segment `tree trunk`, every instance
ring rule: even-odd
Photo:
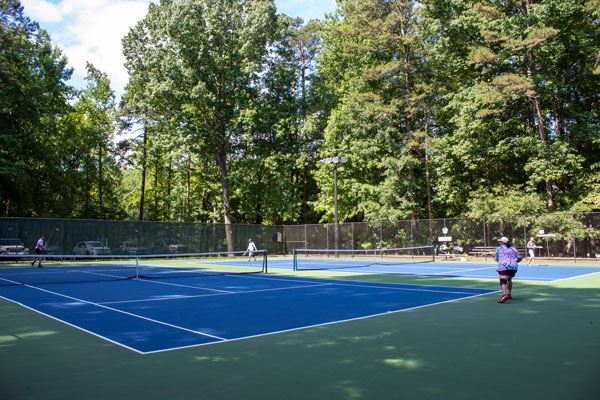
[[[307,73],[312,57],[308,60],[306,59],[306,55],[307,48],[303,39],[301,40],[300,47],[298,52],[300,57],[300,83],[301,93],[300,114],[302,121],[306,121],[306,97]],[[300,213],[300,222],[306,223],[308,219],[308,215],[309,207],[308,203],[309,197],[309,189],[308,185],[309,175],[309,166],[305,160],[302,169],[302,201]],[[308,143],[308,138],[305,132],[302,132],[302,145],[308,153],[308,146],[305,145]],[[304,158],[306,161],[307,157]]]
[[[535,115],[537,120],[538,132],[542,144],[545,145],[547,141],[547,134],[545,124],[545,120],[541,105],[541,97],[536,88],[533,98],[533,104]],[[546,180],[545,185],[547,204],[547,209],[554,212],[555,204],[553,196],[554,192],[553,187],[553,182],[549,180]],[[530,77],[535,77],[535,58],[531,51],[529,57],[530,61],[529,70]]]
[[[100,219],[104,219],[103,193],[103,147],[102,143],[99,144],[98,175],[98,184],[99,200],[99,204],[98,215]]]
[[[147,121],[145,116],[143,121],[144,127],[143,141],[142,158],[142,168],[141,185],[139,205],[139,221],[144,221],[145,194],[145,190],[147,163],[147,144],[148,132]]]
[[[404,88],[405,90],[404,97],[408,98],[412,91],[411,66],[411,60],[410,56],[411,52],[411,46],[406,42],[409,37],[407,25],[411,22],[411,17],[412,1],[409,1],[402,6],[401,11],[402,16],[400,26],[401,37],[403,41],[402,48],[403,67],[402,69],[404,73]],[[413,133],[411,116],[407,115],[405,119],[405,124],[406,134],[411,135]]]
[[[431,187],[431,183],[429,161],[429,154],[428,143],[429,133],[428,129],[429,125],[429,118],[426,114],[425,125],[424,129],[425,131],[425,174],[426,180],[427,202],[427,206],[429,225],[429,237],[433,240],[433,229],[432,222],[433,214],[432,210]]]
[[[555,136],[559,139],[562,135],[563,129],[563,125],[562,120],[558,106],[555,106],[554,111],[554,116]]]
[[[308,186],[309,178],[310,171],[309,166],[305,164],[303,168],[303,193],[302,197],[301,216],[301,222],[305,224],[307,223],[308,217],[309,205],[308,207],[309,193],[309,184]]]
[[[154,193],[154,208],[153,212],[155,221],[159,221],[159,183],[160,161],[160,156],[157,148],[155,157],[154,174],[153,195]]]
[[[259,225],[262,224],[262,219],[263,221],[262,214],[262,175],[260,171],[259,170],[257,181],[257,197],[255,207],[255,224]]]
[[[91,181],[89,168],[91,168],[91,160],[88,159],[86,163],[85,182],[84,205],[84,216],[87,218],[91,217],[91,210],[90,212],[91,205],[91,201],[90,196],[91,188],[90,179]]]
[[[223,211],[227,247],[227,251],[234,251],[233,240],[232,220],[230,208],[230,198],[228,176],[227,153],[222,144],[217,154],[217,162],[221,176]]]
[[[541,142],[545,145],[547,140],[547,136],[544,113],[543,113],[540,94],[536,87],[534,90],[534,94],[532,99],[534,112],[534,116],[537,121],[538,132]],[[527,51],[527,59],[528,63],[527,70],[527,74],[531,81],[535,83],[537,71],[535,55],[533,49]],[[545,185],[547,201],[547,209],[554,212],[555,204],[553,196],[553,185],[550,180],[546,180]],[[530,14],[530,8],[534,0],[527,0],[527,14]]]
[[[192,161],[188,160],[188,168],[186,168],[186,187],[185,210],[185,220],[186,222],[191,221],[191,205],[190,201],[191,193],[191,162]]]
[[[167,173],[166,192],[165,205],[163,215],[164,220],[169,221],[171,218],[171,198],[172,178],[173,174],[172,161],[172,157],[170,157],[168,166],[167,167]]]

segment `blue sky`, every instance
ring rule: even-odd
[[[77,87],[82,86],[86,62],[90,62],[109,76],[113,88],[120,97],[127,80],[127,73],[123,66],[124,60],[121,48],[121,39],[136,22],[145,16],[150,0],[21,0],[27,15],[37,22],[50,33],[54,44],[61,48],[69,61],[69,65],[75,69],[71,84]],[[301,17],[305,20],[322,17],[335,10],[335,0],[307,0],[303,1],[283,0],[275,0],[278,12]]]

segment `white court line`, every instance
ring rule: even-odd
[[[559,282],[574,279],[597,274],[600,274],[600,272],[591,272],[591,273],[580,275],[564,278],[554,280],[553,282]]]
[[[600,268],[600,265],[587,265],[583,264],[577,265],[571,264],[573,265],[561,265],[545,264],[541,264],[529,265],[526,264],[521,266],[536,269],[546,269],[550,268],[567,269],[579,268],[584,269],[588,269],[592,268],[596,269]]]
[[[97,272],[87,271],[79,271],[75,270],[74,272],[92,275],[102,276],[114,278],[117,278],[117,280],[128,280],[133,279],[133,277],[123,276]],[[69,271],[70,274],[73,271]],[[78,282],[73,282],[76,283]],[[86,282],[81,282],[84,283]],[[94,282],[89,282],[92,283]]]
[[[18,286],[22,285],[21,282],[14,281],[9,279],[4,278],[0,278],[2,281],[10,283],[16,285],[20,285]]]
[[[146,279],[143,278],[139,279],[132,279],[139,282],[144,282],[157,284],[161,284],[171,286],[188,288],[217,292],[227,294],[232,293],[232,294],[237,292],[235,292],[222,290],[209,288],[200,286],[195,286],[180,284],[171,283],[167,282],[163,282],[158,280]],[[188,277],[183,277],[186,278],[190,278]]]
[[[194,295],[174,297],[166,297],[154,299],[142,299],[102,302],[97,304],[118,304],[144,302],[189,299],[207,297],[253,293],[277,291],[281,290],[300,289],[317,287],[322,286],[339,286],[362,287],[373,289],[385,289],[402,290],[422,292],[445,293],[468,294],[473,294],[470,291],[466,292],[458,290],[449,290],[429,289],[420,287],[416,288],[400,287],[394,287],[395,283],[389,283],[385,286],[380,286],[365,284],[359,284],[336,280],[332,280],[331,282],[323,283],[324,280],[316,281],[307,280],[313,285],[292,286],[280,288],[276,288],[249,290],[234,292],[229,292],[223,291],[223,293]],[[301,280],[289,279],[267,278],[265,279],[298,283]],[[188,286],[193,289],[201,289],[196,286]],[[163,282],[156,282],[151,280],[150,283],[165,283]],[[180,285],[175,284],[176,286],[189,287],[186,285]]]
[[[150,282],[158,284],[190,288],[209,291],[224,293],[234,293],[234,292],[203,287],[194,286],[178,284],[171,283],[158,281],[154,281],[150,279],[138,279],[134,277],[130,277],[97,272],[89,271],[82,271],[76,269],[72,271],[51,271],[50,274],[57,274],[67,272],[73,272],[93,275],[110,277],[111,278],[116,278],[120,281],[130,280],[134,280],[142,282]],[[202,275],[192,276],[188,276],[191,277],[205,277],[208,275]],[[79,283],[79,282],[64,282],[67,283]],[[11,282],[16,283],[16,282],[8,280]],[[187,276],[184,278],[189,278]],[[6,279],[0,278],[4,280]],[[83,283],[87,282],[80,282]]]
[[[360,286],[362,285],[352,283],[355,281],[338,279],[316,278],[310,278],[298,277],[297,279],[275,278],[268,276],[264,277],[256,276],[252,276],[232,275],[246,278],[259,279],[273,280],[287,282],[297,282],[301,280],[303,281],[315,283],[321,283],[325,281],[343,284],[349,286]],[[395,282],[385,282],[378,281],[374,282],[369,282],[370,285],[375,285],[379,284],[383,286],[372,286],[378,288],[385,288],[404,289],[400,287],[393,288],[393,286],[403,285],[404,286],[418,286],[419,288],[412,289],[406,288],[406,290],[423,291],[436,291],[433,289],[419,289],[425,287],[445,287],[447,286],[419,284],[411,284]],[[416,276],[420,275],[427,276],[431,276],[431,273],[423,274],[407,273],[403,275],[411,275]],[[480,288],[475,289],[488,290],[492,289]],[[450,293],[464,293],[462,292],[447,292]],[[497,280],[497,277],[493,278]]]
[[[273,291],[309,288],[325,286],[338,286],[359,287],[375,289],[389,289],[401,291],[407,291],[430,292],[438,293],[461,294],[471,294],[474,292],[457,290],[445,290],[402,287],[394,287],[392,283],[387,286],[380,286],[365,284],[346,283],[346,282],[335,280],[334,281],[325,283],[319,283],[311,281],[312,285],[293,286],[281,288],[258,289],[254,290],[221,293],[215,294],[194,295],[174,297],[168,297],[153,299],[144,298],[146,299],[129,300],[106,302],[102,302],[97,304],[119,304],[141,302],[163,301],[184,299],[232,295]],[[298,282],[298,280],[276,279],[279,280]],[[492,289],[483,289],[487,291]]]
[[[491,293],[486,293],[463,297],[456,299],[442,301],[418,306],[403,309],[395,310],[358,317],[346,319],[327,322],[326,323],[316,324],[293,328],[271,332],[229,339],[219,342],[212,342],[186,346],[177,347],[145,352],[142,354],[154,354],[168,351],[184,349],[203,346],[214,345],[222,343],[262,337],[277,334],[318,327],[366,319],[384,315],[388,315],[412,310],[458,301],[496,293],[497,292],[489,292]]]
[[[401,287],[393,288],[395,287],[374,286],[366,284],[351,284],[341,283],[340,284],[338,280],[335,284],[341,286],[361,287],[379,289],[384,289],[405,290],[409,291],[430,292],[439,293],[462,294],[472,294],[472,292],[464,292],[459,290],[455,291],[451,290],[422,289],[423,288],[409,288]],[[482,290],[488,290],[487,288]],[[459,289],[461,288],[456,288]]]
[[[338,279],[320,278],[306,278],[299,275],[296,279],[276,278],[271,275],[266,275],[262,276],[254,275],[229,275],[232,277],[237,277],[249,279],[272,280],[276,281],[289,282],[293,282],[297,283],[301,281],[314,283],[333,282],[337,283],[340,282],[346,284],[350,284],[354,281]],[[388,287],[394,285],[401,285],[416,286],[425,287],[429,286],[434,287],[440,287],[440,285],[410,284],[401,283],[395,282],[370,282],[370,284],[378,284],[385,285],[380,287],[381,288]]]
[[[95,306],[126,315],[158,324],[163,325],[180,330],[196,334],[202,336],[210,337],[215,339],[222,340],[227,340],[227,339],[217,336],[193,330],[172,324],[158,320],[146,317],[136,314],[114,308],[97,303],[81,299],[56,292],[55,292],[38,287],[30,285],[22,285],[27,287],[61,297],[67,298],[79,302]],[[57,318],[57,320],[62,321],[61,319]]]
[[[275,278],[271,275],[262,275],[258,274],[254,275],[250,274],[225,274],[225,276],[244,279],[272,280],[286,282],[293,282],[297,283],[300,281],[316,283],[322,283],[324,280],[329,281],[330,279],[320,278],[305,278],[300,276],[296,279]],[[203,287],[183,285],[156,281],[154,280],[140,279],[140,281],[159,284],[176,285],[197,289],[206,290],[212,290],[216,291],[217,290]],[[430,276],[435,273],[425,273],[401,272],[397,275]],[[391,273],[387,270],[380,270],[378,271],[368,271],[367,273],[376,274],[380,273],[389,274]],[[382,282],[372,282],[373,284],[394,285],[398,283]],[[331,282],[350,282],[337,279],[331,279]],[[431,285],[419,284],[418,286],[432,286],[435,287],[440,285]],[[481,277],[473,276],[473,278],[483,278]],[[438,269],[443,267],[431,267]],[[198,275],[198,277],[206,277],[202,275]],[[482,269],[486,269],[489,267],[481,268]],[[412,284],[413,286],[417,286],[417,285]],[[489,266],[493,268],[493,265]],[[494,276],[493,279],[497,279]],[[363,272],[367,272],[367,271],[360,271]]]
[[[78,273],[91,275],[104,276],[113,278],[117,278],[117,280],[125,280],[132,279],[127,276],[109,274],[100,272],[89,271],[85,271],[80,269],[74,269],[52,270],[58,267],[43,267],[44,272],[43,275],[64,275],[65,273],[78,274]],[[29,272],[19,272],[4,274],[0,274],[0,279],[7,280],[1,277],[3,276],[13,276],[16,274],[20,276],[35,275],[40,276],[40,272],[31,271]],[[113,269],[104,270],[105,272],[109,272]],[[66,283],[79,283],[79,282],[63,282]],[[22,284],[20,281],[18,284]],[[12,282],[14,281],[8,280]],[[80,282],[83,283],[87,282]]]
[[[451,274],[456,272],[460,272],[461,270],[456,271],[443,269],[442,271],[438,272],[430,272],[406,270],[391,271],[389,270],[363,270],[359,272],[362,274],[370,274],[375,275],[379,274],[384,275],[402,275],[425,276],[441,276],[447,274]],[[341,269],[340,272],[350,272],[350,270],[346,269]],[[478,269],[466,269],[463,271],[473,271]],[[437,268],[435,269],[439,270],[442,268]],[[481,269],[487,269],[486,267]]]
[[[113,340],[94,332],[81,327],[77,325],[72,324],[64,320],[58,318],[34,308],[28,306],[22,303],[12,299],[0,296],[0,298],[30,310],[36,313],[52,319],[76,329],[92,335],[99,338],[107,341],[116,345],[140,354],[144,354],[146,353],[136,349],[128,346],[124,344]]]
[[[97,304],[118,304],[129,303],[144,302],[161,301],[174,300],[196,298],[210,297],[243,294],[263,292],[295,289],[310,288],[321,286],[331,286],[336,284],[330,283],[326,283],[320,284],[298,286],[294,286],[279,288],[261,289],[245,291],[233,292],[220,293],[199,295],[194,295],[174,297],[168,297],[153,299],[147,299],[149,298],[134,300],[130,300],[107,302],[102,302]]]

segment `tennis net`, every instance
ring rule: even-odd
[[[246,253],[241,251],[175,254],[91,256],[69,255],[0,255],[0,286],[70,283],[100,282],[139,279],[157,279],[190,278],[211,275],[255,274],[267,272],[267,250],[255,251],[251,260]],[[36,267],[40,259],[44,268]],[[31,265],[34,260],[36,268]]]
[[[293,267],[294,271],[303,270],[332,269],[338,269],[361,268],[379,266],[390,267],[407,264],[412,264],[432,262],[435,260],[434,251],[434,246],[418,246],[414,247],[393,248],[358,250],[305,249],[295,249],[293,252]]]

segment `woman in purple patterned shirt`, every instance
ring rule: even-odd
[[[508,238],[503,236],[499,240],[500,246],[496,248],[495,258],[498,263],[497,271],[499,275],[499,279],[502,292],[502,296],[498,301],[498,303],[503,303],[512,298],[511,294],[512,288],[512,278],[515,276],[518,269],[518,262],[522,259],[520,254],[511,244]]]

